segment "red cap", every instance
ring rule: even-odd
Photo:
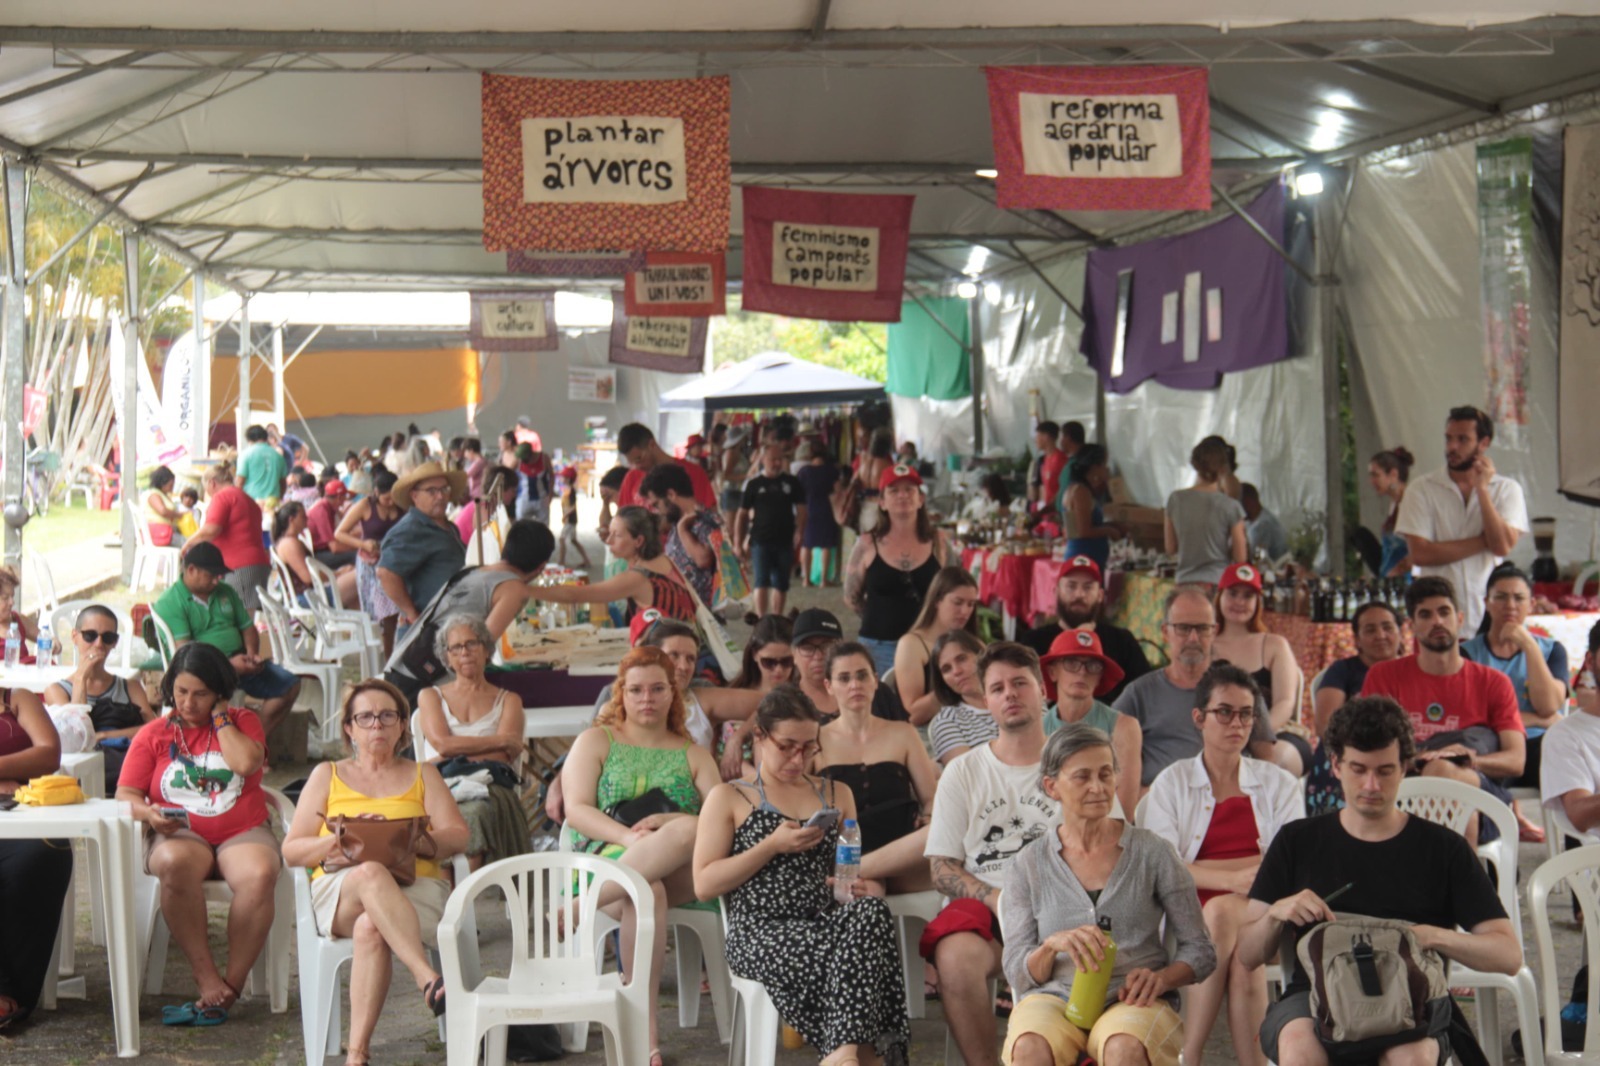
[[[1247,585],[1258,592],[1262,591],[1262,577],[1260,571],[1255,565],[1248,563],[1235,563],[1226,568],[1219,581],[1219,590],[1224,590],[1237,585]]]
[[[1071,629],[1065,630],[1054,639],[1047,654],[1041,658],[1047,695],[1052,700],[1056,699],[1055,686],[1049,665],[1056,661],[1068,658],[1092,658],[1101,662],[1104,668],[1093,694],[1098,697],[1116,687],[1125,676],[1121,667],[1104,653],[1098,635],[1092,630]]]
[[[630,646],[637,647],[654,623],[664,617],[659,610],[651,607],[636,613],[630,623]]]
[[[903,463],[897,463],[884,471],[880,478],[878,487],[881,492],[897,482],[909,481],[918,486],[923,485],[923,479],[915,468]]]
[[[1101,568],[1095,560],[1087,555],[1081,554],[1067,557],[1059,570],[1057,581],[1076,571],[1086,571],[1092,575],[1096,583],[1103,584],[1103,577]]]
[[[696,433],[690,435],[685,442],[685,448],[691,448],[705,444],[705,439],[702,434]]]
[[[339,479],[331,479],[322,486],[322,495],[325,497],[340,497],[348,494],[348,488]]]

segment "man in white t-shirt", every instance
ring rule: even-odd
[[[1447,415],[1445,439],[1446,466],[1408,483],[1396,520],[1396,531],[1407,539],[1411,560],[1423,574],[1449,578],[1462,601],[1463,633],[1475,632],[1483,615],[1487,578],[1495,566],[1512,551],[1529,524],[1523,491],[1517,482],[1497,474],[1488,453],[1495,429],[1489,416],[1473,406],[1453,407]]]
[[[1540,774],[1541,795],[1544,806],[1561,809],[1576,829],[1600,839],[1600,694],[1593,686],[1574,686],[1573,695],[1577,710],[1550,726],[1543,741]],[[1590,630],[1587,651],[1579,678],[1593,678],[1600,665],[1600,622]]]
[[[946,907],[925,929],[919,948],[938,968],[946,1020],[968,1066],[995,1066],[998,1062],[997,1028],[988,981],[1001,973],[998,919],[1001,885],[1011,859],[1026,846],[1046,835],[1057,808],[1040,788],[1039,759],[1046,738],[1042,724],[1045,695],[1038,653],[1018,643],[1002,642],[989,646],[977,664],[987,707],[999,727],[998,737],[955,758],[944,771],[934,801],[926,849],[935,888],[950,899]]]

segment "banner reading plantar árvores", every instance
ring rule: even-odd
[[[730,91],[727,77],[641,81],[583,81],[482,75],[484,245],[489,251],[629,249],[711,252],[727,248],[731,168],[728,141]]]
[[[1531,256],[1533,252],[1533,163],[1531,138],[1518,138],[1476,147],[1485,371],[1488,383],[1487,410],[1508,441],[1515,442],[1527,420],[1527,395],[1531,342]]]
[[[825,320],[896,322],[900,319],[913,196],[863,195],[808,192],[747,186],[742,189],[744,230],[743,309]]]
[[[1088,210],[1207,210],[1211,207],[1208,76],[1204,68],[1168,66],[1131,66],[1103,68],[1053,67],[986,67],[997,177],[996,192],[1000,208]]]

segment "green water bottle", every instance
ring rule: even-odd
[[[1086,1032],[1091,1029],[1103,1011],[1117,955],[1117,947],[1111,936],[1111,920],[1103,915],[1096,923],[1106,940],[1103,958],[1096,969],[1088,971],[1078,969],[1071,984],[1069,999],[1065,1011],[1066,1018],[1076,1027]]]

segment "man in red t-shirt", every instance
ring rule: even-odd
[[[1067,455],[1058,448],[1060,429],[1056,422],[1045,420],[1036,425],[1034,436],[1035,443],[1040,452],[1039,469],[1039,479],[1035,501],[1039,512],[1048,512],[1056,509],[1059,496],[1061,479],[1067,460]]]
[[[355,563],[356,551],[339,549],[334,542],[334,534],[349,502],[349,491],[337,478],[326,481],[322,488],[322,496],[307,509],[307,531],[311,535],[314,557],[333,571]]]
[[[194,545],[209,541],[214,542],[230,572],[224,580],[239,593],[247,609],[254,611],[259,607],[257,588],[267,583],[271,570],[263,536],[263,515],[258,504],[233,483],[231,471],[219,464],[208,469],[203,479],[209,499],[201,528],[186,541],[182,551],[186,554]]]
[[[1457,639],[1462,618],[1451,581],[1433,576],[1416,579],[1407,591],[1406,603],[1417,647],[1416,654],[1372,665],[1363,684],[1361,696],[1388,695],[1401,705],[1411,720],[1419,748],[1416,760],[1422,776],[1443,776],[1474,785],[1509,801],[1509,793],[1498,783],[1522,775],[1526,756],[1526,733],[1513,688],[1505,674],[1463,658]],[[1472,729],[1483,742],[1471,743],[1474,738],[1429,740]],[[1497,738],[1497,750],[1492,749],[1485,728]],[[1475,842],[1476,825],[1469,823],[1468,839]]]
[[[676,461],[660,447],[651,431],[640,423],[630,423],[620,429],[617,436],[618,455],[632,468],[625,477],[618,493],[617,507],[645,506],[639,488],[646,473],[657,465]],[[701,507],[716,512],[718,503],[710,478],[698,463],[681,463],[688,473],[694,490],[694,497]]]

